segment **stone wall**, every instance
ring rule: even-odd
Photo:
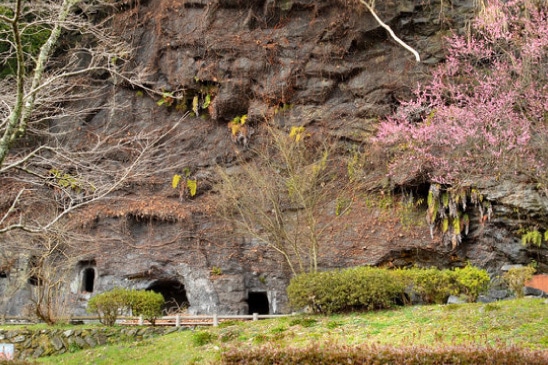
[[[68,329],[38,329],[34,330],[28,329],[0,329],[0,343],[11,343],[15,345],[15,359],[25,359],[56,355],[95,347],[103,345],[128,341],[138,341],[157,336],[163,335],[177,331],[189,329],[185,327],[138,327],[106,328],[98,327],[96,328]]]

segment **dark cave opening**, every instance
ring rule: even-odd
[[[29,257],[28,266],[28,270],[30,275],[29,276],[27,281],[29,285],[36,286],[42,285],[42,281],[39,275],[41,268],[41,263],[38,257],[34,256]]]
[[[94,289],[95,273],[95,269],[91,267],[87,267],[89,268],[85,268],[82,272],[82,279],[81,292],[93,293]]]
[[[248,314],[258,313],[259,314],[270,314],[270,309],[268,297],[266,292],[249,292],[247,301],[248,305]]]
[[[85,260],[79,261],[77,267],[80,272],[81,281],[80,286],[80,293],[94,293],[95,280],[97,276],[96,269],[96,262],[93,258],[89,260]]]
[[[185,309],[189,306],[189,302],[187,297],[185,288],[183,284],[177,280],[157,280],[146,289],[162,294],[165,300],[165,303],[163,307],[163,312],[167,314],[179,312]]]

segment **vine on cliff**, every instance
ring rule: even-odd
[[[462,237],[468,235],[470,226],[470,219],[467,210],[469,202],[479,211],[480,223],[491,220],[493,213],[492,204],[484,198],[477,189],[465,187],[455,187],[443,188],[438,184],[432,184],[429,189],[427,200],[427,205],[426,220],[429,225],[431,237],[434,238],[434,230],[438,225],[444,235],[449,235],[453,250],[462,242]]]

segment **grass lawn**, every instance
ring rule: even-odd
[[[269,343],[281,348],[288,347],[320,346],[327,344],[355,345],[364,343],[406,346],[417,345],[440,346],[456,344],[499,345],[511,345],[548,351],[548,304],[546,300],[526,298],[486,304],[478,303],[470,304],[419,306],[399,308],[394,310],[329,316],[302,315],[273,320],[263,320],[255,322],[227,322],[215,328],[203,327],[138,342],[121,343],[38,360],[39,363],[62,364],[213,364],[220,362],[221,353],[229,349],[250,349]]]

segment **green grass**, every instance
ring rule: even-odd
[[[47,358],[39,359],[39,363],[62,364],[218,364],[222,352],[232,348],[249,349],[269,343],[281,347],[302,347],[332,343],[354,345],[366,343],[399,345],[403,346],[420,345],[438,346],[460,344],[497,345],[505,344],[548,351],[548,304],[539,299],[520,299],[490,304],[439,305],[407,307],[396,310],[332,316],[300,316],[254,322],[232,322],[216,328],[199,328],[194,331],[184,331],[145,341],[124,343]]]

